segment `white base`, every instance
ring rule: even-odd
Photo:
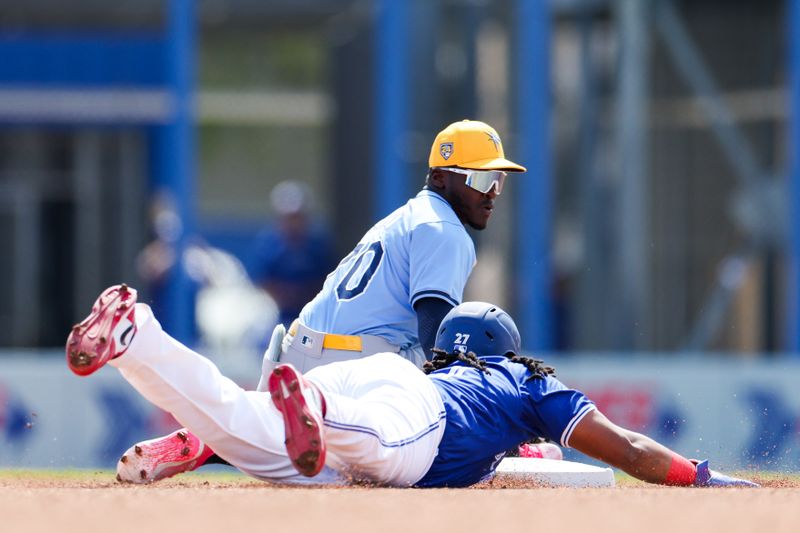
[[[495,480],[500,481],[526,481],[553,487],[615,487],[615,480],[612,468],[603,468],[576,462],[559,460],[512,457],[502,460],[496,470]]]

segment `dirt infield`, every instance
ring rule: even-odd
[[[633,485],[610,489],[490,488],[426,490],[369,488],[283,488],[244,479],[203,481],[200,477],[171,480],[148,486],[123,486],[113,481],[107,473],[80,479],[56,476],[7,476],[0,478],[0,530],[4,532],[162,532],[232,532],[237,531],[353,533],[370,531],[411,533],[424,531],[447,532],[521,531],[642,532],[652,533],[685,531],[722,532],[795,532],[800,530],[800,484],[783,480],[766,481],[768,487],[760,489],[682,489]]]

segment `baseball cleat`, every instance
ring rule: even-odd
[[[117,464],[117,474],[116,478],[118,482],[141,484],[149,483],[174,476],[181,473],[192,471],[203,465],[214,452],[197,437],[184,428],[165,436],[141,442],[131,447],[122,455]]]
[[[77,375],[86,376],[94,372],[103,366],[111,359],[118,357],[124,353],[135,336],[137,330],[134,319],[134,307],[137,297],[137,291],[123,284],[109,287],[96,300],[89,315],[81,322],[73,327],[66,344],[66,357],[69,368]]]
[[[541,442],[539,443],[525,443],[519,446],[519,457],[530,458],[540,458],[556,460],[563,460],[563,453],[560,447],[552,443],[546,442]]]
[[[316,386],[309,382],[291,364],[284,364],[276,367],[269,376],[268,389],[276,408],[282,413],[285,427],[285,443],[288,456],[297,470],[304,476],[313,477],[321,471],[325,464],[326,448],[323,432],[323,419],[325,408],[324,399]]]

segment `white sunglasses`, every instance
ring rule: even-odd
[[[466,176],[465,184],[470,187],[482,193],[486,194],[494,187],[498,196],[501,193],[507,172],[498,170],[490,170],[486,171],[478,170],[449,167],[445,167],[443,170],[456,173],[461,174]]]

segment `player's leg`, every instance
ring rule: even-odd
[[[301,373],[289,364],[281,364],[272,370],[267,380],[267,386],[275,406],[282,413],[285,430],[285,444],[288,455],[296,469],[304,476],[314,476],[323,469],[326,459],[326,445],[323,433],[323,418],[326,412],[326,402],[318,387],[306,380]]]
[[[68,363],[77,374],[88,375],[108,362],[119,369],[123,376],[148,400],[167,411],[237,468],[255,477],[277,480],[298,476],[286,456],[283,444],[283,428],[281,418],[266,394],[245,391],[223,376],[210,361],[190,350],[164,333],[148,306],[134,303],[126,293],[108,290],[97,301],[90,316],[72,331],[67,345]]]
[[[337,459],[344,464],[351,475],[393,485],[410,486],[423,477],[433,463],[445,426],[445,412],[441,396],[431,380],[412,363],[395,354],[379,354],[360,360],[343,363],[340,368],[319,367],[308,374],[309,380],[319,384],[327,399],[326,436],[334,467]],[[326,386],[335,385],[336,389],[329,394]]]
[[[307,380],[319,388],[325,402],[324,437],[328,452],[328,465],[352,477],[391,485],[408,486],[419,480],[430,468],[444,429],[444,408],[440,395],[428,377],[421,373],[414,365],[395,354],[380,354],[363,359],[333,364],[315,368],[306,375]],[[270,390],[280,400],[282,389],[271,383]],[[284,418],[294,416],[303,418],[303,412],[296,411],[287,413],[284,409]],[[290,422],[286,420],[287,438],[292,439]]]
[[[137,332],[134,322],[134,306],[136,302],[136,291],[124,285],[109,287],[98,297],[89,316],[83,321],[73,327],[67,343],[67,361],[71,369],[78,375],[89,375],[101,367],[112,357],[125,351]],[[213,452],[194,435],[184,428],[164,437],[137,443],[124,453],[117,464],[117,479],[122,482],[145,483],[171,476],[195,468],[206,461]]]
[[[121,457],[117,465],[117,476],[120,481],[134,483],[148,483],[195,470],[205,465],[216,464],[229,464],[220,457],[196,435],[185,427],[173,433],[149,440],[138,442],[129,448]],[[274,330],[268,347],[263,357],[262,375],[257,391],[266,391],[266,380],[263,376],[268,376],[276,364],[281,352],[281,346],[285,331],[284,326],[279,324]]]

